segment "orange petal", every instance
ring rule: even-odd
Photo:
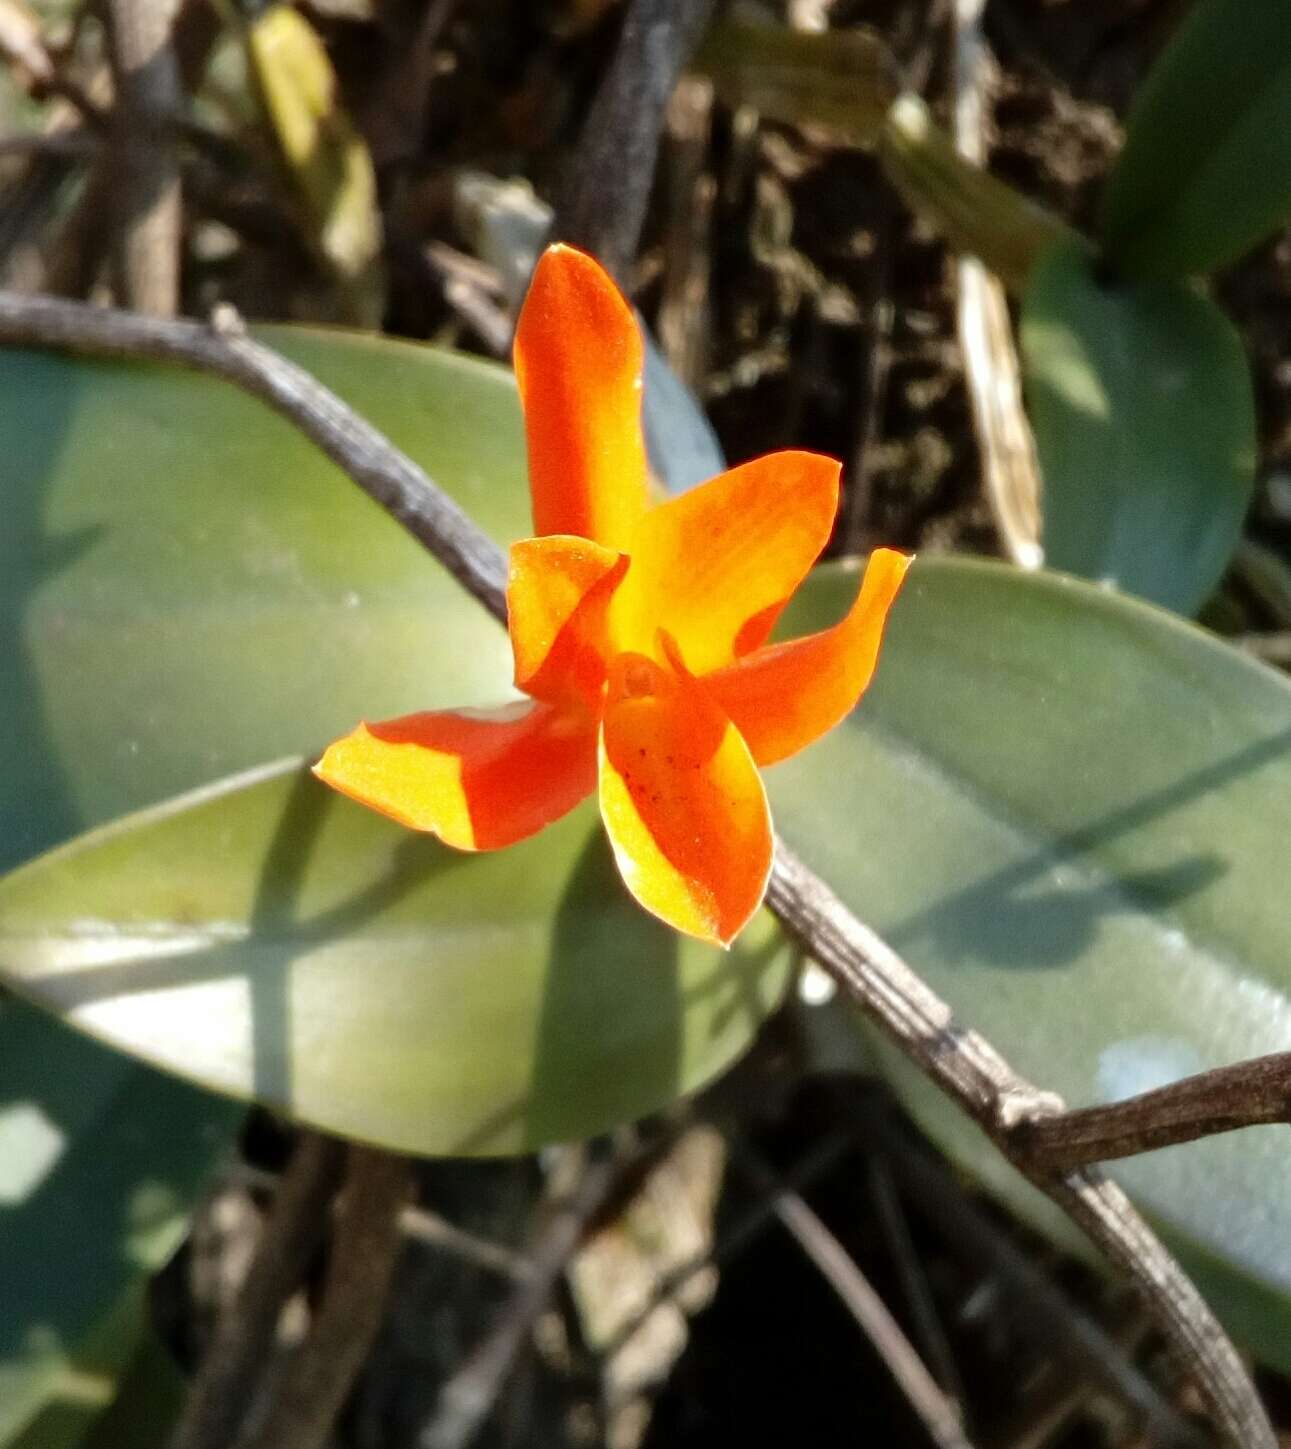
[[[771,824],[763,786],[744,739],[698,688],[640,655],[623,655],[614,662],[600,742],[600,808],[620,871],[632,895],[648,910],[678,930],[710,942],[728,945],[756,911],[763,898],[772,860]]]
[[[570,703],[578,699],[597,709],[606,674],[607,638],[607,612],[611,598],[628,567],[629,558],[582,537],[551,535],[517,542],[511,549],[507,599],[509,628],[515,663],[515,685],[530,695],[554,703]]]
[[[816,634],[761,649],[704,678],[703,687],[739,728],[759,764],[770,764],[790,756],[837,724],[852,710],[870,682],[876,666],[886,618],[912,559],[889,549],[877,549],[869,559],[857,599],[846,617],[836,626]]]
[[[333,788],[413,829],[432,832],[449,845],[466,851],[499,848],[530,836],[569,811],[595,788],[595,726],[579,714],[569,715],[545,705],[520,702],[489,711],[419,713],[378,724],[362,724],[348,736],[330,745],[313,772]]]
[[[731,470],[647,513],[630,548],[634,563],[613,610],[614,632],[622,647],[652,652],[656,628],[661,627],[677,638],[690,669],[707,674],[765,641],[782,609],[828,541],[837,508],[840,464],[811,453],[788,451],[765,456]]]
[[[525,418],[535,533],[580,535],[617,548],[624,548],[647,503],[647,470],[641,424],[643,347],[634,314],[606,272],[590,257],[565,245],[549,247],[537,265],[518,323],[513,359]]]

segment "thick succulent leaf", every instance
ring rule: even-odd
[[[1291,918],[1284,905],[1285,828],[1291,813],[1291,687],[1285,679],[1169,614],[1076,581],[963,561],[918,560],[895,608],[875,684],[851,719],[814,748],[767,773],[774,815],[787,840],[971,1022],[1025,1073],[1078,1105],[1112,1100],[1183,1075],[1264,1052],[1291,1050]],[[1112,1173],[1165,1228],[1259,1355],[1291,1368],[1291,1161],[1282,1131],[1262,1127],[1112,1165]],[[974,1129],[907,1068],[896,1079],[945,1146],[1023,1208],[1035,1201]],[[793,612],[789,629],[818,627],[840,615],[855,589],[855,574],[824,570]]]
[[[165,1077],[82,1038],[24,1004],[0,1001],[0,1259],[4,1289],[0,1309],[0,1445],[18,1444],[24,1449],[59,1449],[77,1443],[116,1393],[118,1377],[131,1357],[142,1319],[144,1276],[164,1264],[185,1233],[189,1205],[239,1115],[234,1105]]]
[[[293,774],[126,825],[12,879],[14,903],[34,881],[43,903],[11,916],[6,958],[79,1023],[217,1089],[267,1099],[325,1127],[417,1151],[505,1151],[584,1134],[659,1106],[709,1076],[742,1048],[786,985],[789,953],[760,927],[737,956],[679,946],[626,899],[588,810],[516,851],[469,860],[401,830]],[[59,834],[292,750],[310,750],[364,718],[506,697],[511,663],[504,633],[402,531],[277,418],[224,386],[171,373],[11,355],[0,359],[0,421],[24,419],[40,469],[0,462],[0,482],[25,525],[3,575],[25,627],[0,657],[26,707],[0,783],[18,825],[9,860]],[[418,456],[482,524],[503,540],[528,531],[522,443],[511,380],[500,370],[397,343],[279,333],[277,340]],[[56,794],[61,816],[29,798],[32,778]],[[56,912],[64,925],[42,942]]]
[[[397,526],[284,421],[226,385],[167,369],[118,366],[12,351],[0,353],[0,435],[14,444],[0,450],[0,688],[7,742],[0,768],[0,868],[14,864],[85,827],[285,754],[318,748],[365,716],[381,718],[424,707],[494,703],[510,674],[506,634]],[[528,532],[522,443],[513,384],[502,370],[424,348],[354,336],[268,330],[265,336],[338,390],[418,459],[497,538]]]
[[[0,960],[11,984],[101,1038],[214,1089],[261,1100],[333,1132],[416,1153],[460,1155],[512,1152],[590,1135],[653,1110],[703,1082],[741,1051],[787,987],[791,953],[765,914],[729,954],[684,940],[639,910],[623,889],[591,804],[521,845],[477,856],[454,852],[337,796],[293,763],[125,819],[19,870],[0,883]]]
[[[1179,276],[1205,272],[1237,259],[1291,214],[1291,148],[1286,145],[1286,123],[1291,111],[1291,23],[1283,0],[1194,0],[1194,5],[1136,97],[1129,119],[1125,145],[1112,171],[1103,202],[1102,237],[1113,263],[1129,275]]]
[[[1282,746],[1291,740],[1291,709],[1283,682],[1150,609],[1073,584],[927,561],[912,575],[875,688],[853,721],[769,776],[782,827],[825,873],[1027,1071],[1084,1102],[1175,1072],[1289,1044],[1274,832],[1288,805]],[[26,456],[0,455],[0,480],[21,527],[0,537],[0,587],[6,589],[0,682],[19,706],[17,739],[0,777],[0,800],[23,836],[4,841],[12,861],[84,825],[344,730],[359,716],[491,697],[507,663],[503,636],[369,503],[278,422],[229,392],[165,373],[1,358],[0,421],[23,429]],[[289,347],[413,452],[502,540],[525,530],[518,420],[504,376],[413,349],[304,337]],[[1130,1164],[1123,1173],[1203,1265],[1264,1356],[1286,1355],[1286,1187],[1274,1134],[1250,1133]],[[405,907],[380,885],[435,849],[329,800],[296,885],[287,874],[263,897],[295,976],[328,969],[305,924],[370,885],[394,939]],[[259,820],[293,842],[300,823],[282,819],[298,787],[286,776],[241,790],[239,831]],[[840,616],[855,580],[825,579],[809,589],[795,623],[806,629]],[[342,883],[343,810],[387,844]],[[188,921],[200,926],[245,891],[224,864]],[[592,873],[595,857],[577,855],[578,816],[539,839]],[[140,834],[181,830],[180,816],[229,807],[230,797],[122,827]],[[53,856],[15,879],[30,901],[71,857]],[[234,915],[228,941],[193,944],[188,964],[247,946]],[[149,972],[180,972],[185,954],[151,951]],[[507,866],[502,857],[449,863],[457,875]],[[337,1038],[313,1038],[320,1055],[343,1061]],[[443,891],[429,867],[408,890]]]
[[[0,358],[0,604],[0,706],[6,749],[0,763],[0,870],[98,822],[283,753],[322,744],[367,711],[382,716],[434,702],[484,703],[507,674],[505,635],[426,556],[280,419],[223,385],[170,370],[120,367],[6,350]],[[0,1260],[7,1264],[0,1325],[0,1442],[25,1431],[43,1448],[73,1442],[111,1394],[144,1278],[182,1233],[182,1211],[240,1113],[237,1105],[176,1083],[14,1003],[0,1005]],[[526,531],[522,446],[512,384],[503,372],[421,349],[351,337],[271,333],[450,483],[473,514],[502,537]],[[175,1210],[153,1256],[136,1252],[132,1213],[146,1211],[155,1184]]]
[[[1026,392],[1043,477],[1044,547],[1049,566],[1115,585],[1191,616],[1217,583],[1238,541],[1252,491],[1257,439],[1249,370],[1235,329],[1212,303],[1177,281],[1112,284],[1096,277],[1090,255],[1079,245],[1063,244],[1051,249],[1037,267],[1024,300],[1020,333]]]

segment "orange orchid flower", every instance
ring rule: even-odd
[[[539,262],[518,326],[515,365],[526,425],[535,534],[512,547],[507,597],[516,686],[529,698],[491,711],[425,712],[359,728],[327,749],[315,773],[347,796],[461,850],[497,849],[533,835],[598,790],[601,813],[623,880],[640,904],[680,931],[728,946],[762,902],[774,852],[771,821],[758,767],[796,753],[849,714],[873,676],[886,617],[910,560],[899,552],[875,550],[850,613],[829,630],[784,643],[765,643],[781,611],[828,541],[838,502],[840,464],[807,452],[780,452],[743,464],[676,498],[651,507],[640,419],[643,349],[632,311],[602,268],[585,253],[555,245]]]

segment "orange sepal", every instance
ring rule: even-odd
[[[328,748],[313,772],[333,788],[413,829],[432,832],[449,845],[462,850],[494,850],[531,836],[572,809],[596,787],[596,725],[579,713],[567,714],[549,706],[525,701],[486,711],[417,713],[379,724],[363,724]]]
[[[632,569],[616,599],[612,615],[615,637],[621,647],[652,653],[658,627],[684,642],[687,665],[698,674],[717,669],[764,642],[783,608],[828,542],[837,508],[841,466],[832,459],[802,451],[784,451],[747,462],[655,508],[644,517],[631,544]]]
[[[513,650],[516,686],[534,697],[554,703],[580,702],[596,710],[607,670],[607,609],[629,565],[628,557],[578,536],[552,535],[520,541],[512,546],[507,594],[508,626]]]
[[[816,634],[762,648],[703,679],[703,687],[736,725],[759,764],[768,765],[792,755],[840,722],[854,707],[873,677],[889,610],[901,586],[912,558],[891,549],[876,549],[870,557],[856,601],[841,623]]]
[[[590,257],[568,246],[549,247],[538,263],[518,323],[513,357],[526,426],[535,534],[576,534],[622,550],[647,505],[647,469],[641,423],[643,346],[635,316],[607,273]]]
[[[690,680],[681,679],[641,655],[620,655],[612,668],[599,748],[601,813],[623,880],[640,905],[680,931],[714,944],[729,945],[762,903],[772,859],[772,832],[764,787],[742,736]]]

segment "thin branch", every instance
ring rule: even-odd
[[[1058,1176],[1031,1166],[1018,1152],[1015,1141],[1020,1124],[1061,1110],[1061,1102],[1021,1077],[981,1035],[955,1023],[952,1012],[886,943],[855,918],[825,883],[780,845],[768,890],[768,902],[788,930],[833,977],[847,994],[927,1075],[973,1117],[1005,1155],[1084,1230],[1111,1263],[1130,1278],[1204,1392],[1218,1425],[1235,1445],[1271,1449],[1276,1442],[1263,1407],[1238,1354],[1200,1293],[1119,1188],[1093,1168]]]
[[[36,98],[57,95],[70,102],[88,123],[99,129],[106,127],[106,116],[87,90],[69,78],[60,67],[46,45],[39,17],[21,0],[0,0],[0,56],[19,69],[19,81]]]
[[[622,1164],[611,1154],[587,1164],[580,1148],[566,1148],[562,1176],[578,1173],[571,1192],[556,1206],[527,1255],[531,1270],[503,1306],[494,1326],[441,1388],[434,1415],[419,1437],[420,1449],[466,1449],[480,1431],[492,1411],[532,1329],[593,1220],[607,1202],[618,1181]]]
[[[916,1250],[906,1214],[886,1156],[873,1152],[868,1163],[869,1185],[879,1227],[884,1237],[917,1332],[938,1383],[949,1398],[963,1409],[967,1402],[964,1385],[950,1341],[933,1295],[927,1272]]]
[[[174,0],[109,0],[110,27],[118,100],[115,118],[118,175],[118,246],[123,300],[137,310],[164,317],[178,311],[182,220],[179,159],[173,137],[165,124],[180,112],[183,98],[179,64],[172,42]]]
[[[228,1449],[249,1408],[269,1355],[283,1304],[298,1285],[322,1239],[327,1220],[327,1210],[340,1181],[345,1150],[339,1142],[314,1132],[302,1136],[278,1186],[269,1216],[236,1299],[218,1323],[171,1440],[171,1449]]]
[[[557,210],[556,235],[593,253],[622,283],[636,251],[650,196],[666,108],[679,75],[711,12],[714,0],[630,0],[614,57],[587,115],[571,174]]]
[[[977,1269],[985,1269],[996,1275],[1019,1321],[1032,1333],[1043,1335],[1071,1368],[1094,1386],[1131,1406],[1153,1441],[1163,1449],[1198,1449],[1207,1441],[1198,1429],[1162,1398],[1154,1385],[1131,1364],[1118,1344],[1022,1253],[976,1205],[950,1174],[927,1151],[913,1150],[907,1138],[895,1130],[881,1110],[862,1112],[860,1135],[879,1149],[878,1159],[908,1192],[913,1209],[938,1228],[948,1243]]]
[[[1033,1167],[1053,1172],[1067,1172],[1090,1163],[1122,1158],[1255,1125],[1291,1123],[1291,1053],[1277,1053],[1203,1072],[1115,1103],[1067,1111],[1055,1117],[1038,1118],[1019,1127],[1016,1137],[1017,1150]]]
[[[977,257],[965,254],[957,258],[957,328],[982,464],[985,495],[1009,558],[1020,566],[1034,568],[1044,560],[1041,544],[1041,479],[1034,441],[1022,403],[1021,373],[1004,286]],[[954,134],[957,151],[976,166],[985,166],[989,99],[989,79],[994,63],[980,29],[986,0],[955,0]]]
[[[776,1182],[772,1173],[746,1148],[741,1154],[740,1163],[759,1186],[770,1193],[775,1215],[841,1300],[875,1350],[938,1449],[973,1449],[964,1431],[958,1407],[944,1394],[882,1299],[839,1240],[799,1193]]]
[[[306,1339],[285,1371],[264,1421],[239,1442],[240,1449],[324,1449],[337,1417],[370,1350],[382,1320],[390,1283],[403,1241],[400,1218],[413,1186],[410,1159],[381,1150],[352,1144],[348,1151],[346,1178],[341,1195],[321,1300]]]
[[[438,1250],[484,1270],[517,1281],[527,1278],[530,1269],[522,1254],[507,1246],[461,1228],[433,1209],[410,1203],[400,1213],[400,1227],[406,1238],[433,1250]],[[276,1192],[282,1177],[278,1173],[240,1161],[227,1173],[230,1183],[265,1192]]]
[[[220,376],[269,405],[298,428],[425,547],[470,592],[499,620],[505,617],[506,564],[498,548],[419,468],[347,405],[305,371],[247,336],[235,311],[219,308],[210,325],[153,318],[46,297],[28,297],[0,291],[0,341],[11,344],[50,347],[121,359],[167,361]]]
[[[473,1266],[518,1282],[526,1281],[531,1275],[530,1265],[522,1254],[508,1247],[461,1228],[433,1210],[409,1205],[402,1214],[400,1222],[403,1233],[410,1239],[431,1248],[439,1250]]]
[[[1018,1129],[1028,1118],[1058,1111],[1062,1103],[1019,1076],[981,1035],[956,1023],[951,1011],[881,939],[854,917],[831,890],[782,844],[778,846],[767,901],[789,931],[835,979],[846,993],[934,1082],[980,1123],[1002,1151],[1082,1227],[1110,1261],[1133,1281],[1197,1382],[1220,1428],[1241,1449],[1272,1449],[1276,1442],[1257,1395],[1231,1343],[1196,1289],[1119,1189],[1092,1169],[1058,1178],[1027,1163],[1017,1148]],[[120,358],[168,360],[224,377],[275,408],[315,441],[348,475],[417,537],[496,617],[504,617],[505,562],[500,550],[416,465],[316,380],[228,325],[208,327],[149,319],[69,302],[0,292],[0,342],[71,349]]]

